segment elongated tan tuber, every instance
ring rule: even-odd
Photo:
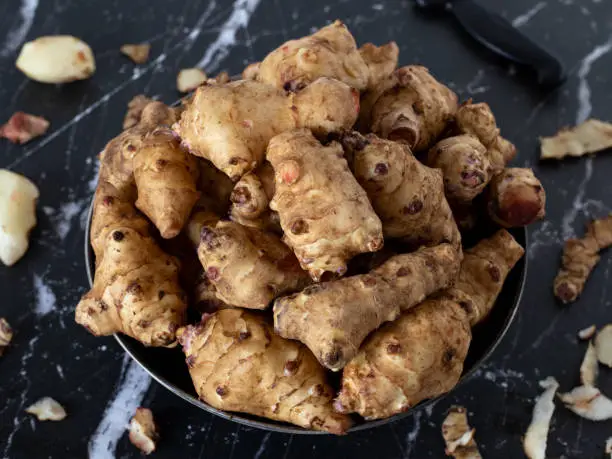
[[[509,272],[524,254],[524,248],[520,246],[507,230],[499,230],[492,236],[479,242],[476,246],[464,251],[464,255],[459,276],[453,287],[444,292],[443,296],[456,302],[467,312],[469,321],[472,326],[483,321],[489,314],[494,305]]]
[[[379,138],[372,134],[365,136],[353,132],[342,136],[342,143],[348,156],[352,158],[352,169],[358,181],[366,191],[375,211],[382,221],[384,236],[391,238],[399,238],[416,248],[422,245],[431,246],[446,242],[459,249],[461,238],[445,195],[441,172],[423,165],[413,156],[407,145]]]
[[[414,151],[422,151],[430,147],[444,131],[457,111],[457,97],[455,93],[435,79],[425,67],[413,65],[399,68],[365,95],[360,116],[360,127],[362,131],[370,131],[381,137],[406,143]]]
[[[369,201],[367,195],[352,175],[344,158],[341,146],[335,141],[324,147],[308,130],[301,129],[284,133],[272,139],[269,145],[267,156],[275,171],[276,192],[270,204],[271,209],[279,214],[280,222],[285,234],[283,239],[294,251],[303,268],[307,270],[315,280],[320,280],[326,271],[340,276],[346,272],[347,261],[356,254],[379,250],[383,243],[382,226]]]
[[[407,410],[423,400],[437,396],[450,390],[456,385],[463,370],[463,363],[466,356],[471,338],[471,333],[465,312],[452,301],[443,299],[428,299],[413,309],[403,314],[395,321],[384,325],[369,338],[354,359],[347,364],[343,371],[342,388],[334,405],[337,411],[345,413],[356,412],[368,420],[388,417]]]
[[[151,346],[169,346],[175,342],[175,332],[185,321],[186,298],[179,284],[178,274],[179,266],[178,260],[164,253],[149,233],[149,224],[122,195],[117,189],[105,181],[100,181],[95,197],[94,212],[96,225],[92,225],[91,241],[96,255],[96,269],[93,288],[83,296],[76,309],[76,321],[97,336],[121,332]]]
[[[228,309],[217,312],[199,324],[180,329],[177,334],[181,343],[196,391],[201,399],[218,409],[243,412],[292,423],[305,428],[328,431],[337,434],[345,433],[351,423],[348,417],[334,412],[332,405],[333,391],[326,383],[324,370],[306,347],[294,341],[286,340],[276,335],[264,317],[242,310]]]
[[[396,42],[392,41],[380,47],[368,42],[359,48],[359,53],[366,64],[369,71],[367,89],[372,90],[382,81],[390,75],[397,67],[399,55],[399,49]]]
[[[470,327],[484,319],[490,311],[508,273],[523,253],[522,249],[507,231],[501,229],[493,236],[480,242],[473,248],[465,251],[458,278],[453,287],[436,294],[417,306],[403,313],[394,322],[386,324],[370,335],[355,357],[344,367],[341,390],[335,404],[336,410],[346,413],[356,412],[368,419],[384,418],[406,410],[425,399],[440,395],[452,389],[459,379],[471,339]],[[422,286],[422,282],[412,278],[412,285]],[[393,298],[403,298],[403,294],[398,292]]]
[[[153,223],[158,229],[163,238],[172,238],[178,235],[187,221],[194,205],[198,201],[200,194],[196,187],[199,171],[197,161],[194,157],[180,147],[180,143],[173,131],[168,128],[158,128],[147,136],[133,159],[134,176],[137,188],[138,198],[135,204]]]
[[[323,77],[296,94],[286,94],[281,90],[260,82],[245,80],[225,84],[203,85],[196,90],[193,100],[187,107],[180,120],[174,127],[187,147],[193,154],[208,159],[234,181],[255,168],[263,161],[267,145],[271,138],[280,133],[299,127],[305,127],[322,134],[351,127],[355,120],[359,109],[359,98],[350,87],[339,81]]]
[[[261,62],[257,76],[258,80],[288,91],[300,90],[320,77],[330,77],[341,81],[358,90],[364,90],[368,84],[369,70],[357,48],[354,38],[342,22],[337,20],[331,24],[322,28],[313,34],[296,40],[291,40],[285,43],[267,55],[265,59]]]
[[[506,228],[526,226],[544,217],[546,197],[544,188],[531,169],[525,168],[506,168],[491,180],[487,194],[487,209],[490,217],[499,225]]]
[[[230,218],[235,221],[245,226],[249,226],[274,232],[279,234],[282,233],[278,214],[269,208],[269,204],[273,197],[275,192],[275,183],[274,170],[269,162],[266,161],[259,167],[255,170],[244,175],[236,184],[230,196],[231,203]]]
[[[554,281],[554,295],[564,303],[574,302],[581,293],[590,274],[600,259],[599,252],[608,247],[612,246],[612,213],[607,217],[592,221],[588,226],[585,236],[580,239],[573,238],[566,241],[562,259],[562,265]]]
[[[458,273],[460,259],[455,249],[446,243],[432,248],[425,248],[413,253],[394,256],[368,274],[354,276],[339,280],[314,285],[296,294],[276,300],[274,306],[275,331],[283,337],[301,341],[311,349],[321,364],[334,371],[340,370],[355,355],[366,336],[385,322],[394,320],[401,312],[414,306],[436,291],[450,286]]]
[[[198,255],[207,276],[216,289],[218,298],[227,303],[252,309],[263,309],[277,296],[300,289],[309,283],[308,274],[301,269],[297,260],[289,248],[275,235],[255,228],[245,227],[234,222],[220,221],[214,226],[204,226],[201,232],[201,240],[198,250]]]

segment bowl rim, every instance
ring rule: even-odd
[[[305,435],[332,435],[328,432],[306,429],[286,423],[270,421],[254,416],[254,420],[247,414],[229,412],[217,409],[211,406],[176,386],[165,378],[149,368],[131,349],[131,343],[121,333],[115,333],[114,337],[124,351],[146,371],[151,377],[165,388],[187,402],[221,418],[250,427],[281,433]],[[502,326],[490,347],[483,354],[472,366],[469,370],[463,373],[455,386],[447,392],[436,397],[423,401],[406,411],[386,418],[363,422],[354,426],[347,430],[347,434],[377,427],[406,418],[445,398],[473,376],[491,356],[505,337],[518,312],[524,290],[528,268],[528,258],[525,253],[522,260],[523,268],[519,275],[518,286],[509,313],[506,317]],[[84,247],[86,272],[90,288],[92,287],[95,268],[93,252],[90,242],[90,234],[95,194],[90,204],[86,221]],[[522,231],[525,243],[525,250],[528,246],[528,228],[522,227],[514,230]]]

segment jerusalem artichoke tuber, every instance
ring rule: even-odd
[[[461,238],[444,194],[444,188],[440,171],[422,165],[413,155],[406,145],[376,137],[373,133],[363,136],[355,131],[342,136],[341,141],[348,156],[352,158],[352,168],[357,180],[366,191],[374,209],[381,220],[385,237],[399,238],[416,248],[421,245],[431,246],[447,242],[460,249]]]
[[[199,172],[197,161],[193,156],[181,149],[180,144],[173,131],[168,128],[159,128],[146,136],[142,144],[133,158],[133,166],[138,198],[135,204],[155,225],[163,238],[172,238],[178,235],[188,219],[194,204],[198,201],[200,194],[195,187]]]
[[[341,434],[347,430],[351,423],[348,417],[334,412],[332,405],[332,390],[325,381],[325,372],[305,346],[293,341],[283,339],[274,334],[272,328],[262,316],[239,309],[226,309],[209,316],[198,325],[181,328],[177,334],[186,356],[186,360],[196,391],[201,399],[218,409],[243,412],[291,423],[306,428]]]
[[[465,252],[458,279],[454,286],[437,294],[410,310],[401,314],[394,322],[386,324],[370,335],[357,354],[344,368],[341,391],[334,405],[337,410],[344,413],[356,412],[368,419],[384,418],[406,410],[425,399],[440,395],[450,390],[459,380],[471,338],[470,326],[484,319],[491,309],[509,271],[523,254],[523,250],[507,231],[501,229],[493,237],[484,240]]]
[[[541,183],[535,176],[531,168],[506,168],[492,179],[487,190],[487,208],[490,218],[501,226],[507,228],[525,226],[543,218],[545,214],[545,205],[546,197],[544,189]]]
[[[469,202],[482,192],[493,176],[493,169],[486,149],[476,137],[468,135],[460,135],[441,140],[429,150],[427,160],[429,166],[441,170],[444,178],[444,186],[447,198],[454,204]]]
[[[337,20],[312,34],[296,40],[291,40],[285,43],[267,55],[260,65],[257,77],[260,81],[288,91],[300,90],[320,77],[330,77],[341,81],[358,90],[366,89],[369,77],[369,70],[357,48],[354,38],[342,22]]]
[[[383,418],[405,411],[421,401],[447,392],[455,386],[463,370],[463,365],[471,339],[471,333],[465,312],[452,301],[444,299],[427,299],[423,303],[403,314],[395,321],[384,325],[371,335],[355,357],[347,364],[343,371],[342,388],[334,404],[335,409],[342,413],[356,412],[368,420]]]
[[[592,221],[588,226],[585,236],[580,239],[573,238],[566,241],[562,259],[562,265],[554,281],[554,295],[564,303],[574,302],[581,293],[590,274],[600,259],[599,252],[608,247],[612,246],[612,214],[604,218]]]
[[[122,194],[107,182],[101,181],[97,190],[94,205],[94,214],[97,218],[98,226],[92,229],[92,242],[96,255],[96,268],[94,284],[91,290],[83,296],[76,309],[76,321],[97,336],[121,332],[151,346],[171,346],[175,341],[175,332],[185,321],[186,299],[180,287],[178,278],[179,260],[164,253],[149,233],[149,223],[127,202],[122,200]]]
[[[370,131],[381,137],[406,143],[414,151],[422,151],[430,147],[443,132],[457,111],[457,95],[434,78],[425,67],[413,65],[397,69],[364,96],[360,118],[360,127],[362,131]]]
[[[347,260],[359,253],[377,251],[383,246],[382,224],[373,210],[366,193],[359,185],[351,173],[343,156],[341,146],[335,141],[324,147],[306,128],[279,134],[270,141],[267,156],[275,171],[276,192],[269,207],[278,213],[284,233],[284,240],[294,251],[303,268],[309,272],[314,280],[320,280],[326,271],[340,276],[345,273]]]
[[[278,237],[255,228],[247,227],[228,221],[220,221],[214,226],[203,226],[201,233],[201,242],[198,248],[198,255],[207,276],[216,289],[218,298],[229,304],[254,309],[264,309],[276,297],[282,294],[298,290],[308,284],[308,274],[301,269],[293,253]]]
[[[300,340],[311,349],[321,364],[334,371],[340,370],[356,353],[366,336],[385,322],[394,320],[401,312],[414,306],[436,291],[450,286],[458,273],[460,259],[457,251],[446,243],[432,248],[424,248],[413,253],[394,256],[368,274],[354,276],[311,286],[299,293],[275,300],[274,308],[275,330],[281,337]]]
[[[489,314],[503,286],[505,280],[509,272],[524,254],[524,249],[516,241],[508,231],[502,229],[497,231],[493,236],[482,240],[475,246],[464,251],[464,256],[458,278],[453,286],[441,294],[444,298],[452,300],[458,304],[466,311],[469,322],[473,326],[483,321]]]
[[[299,127],[311,128],[315,133],[322,134],[351,127],[355,120],[359,109],[359,98],[350,87],[339,81],[322,77],[297,94],[286,94],[281,90],[260,82],[245,80],[215,85],[205,85],[197,88],[192,102],[188,105],[179,122],[173,125],[187,147],[193,154],[208,159],[234,181],[238,181],[241,176],[257,167],[263,160],[269,140],[277,134]]]

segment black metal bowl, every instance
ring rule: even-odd
[[[115,338],[127,353],[160,384],[184,400],[208,412],[229,420],[252,427],[283,433],[319,435],[327,433],[310,430],[242,413],[232,413],[219,410],[198,399],[185,363],[183,354],[179,348],[171,349],[146,347],[134,339],[121,334],[114,334]],[[494,307],[484,326],[476,327],[464,367],[464,372],[456,388],[468,379],[491,355],[506,333],[517,312],[522,294],[527,270],[527,260],[524,256],[510,272]],[[349,433],[380,426],[410,416],[415,412],[442,398],[445,394],[436,398],[424,401],[409,410],[386,419],[365,422],[362,418],[355,417],[355,422]],[[94,255],[89,240],[93,203],[91,204],[85,234],[85,261],[88,279],[91,287],[95,268]],[[523,228],[510,230],[515,238],[523,247],[527,247],[527,231]],[[485,237],[486,233],[477,236]]]

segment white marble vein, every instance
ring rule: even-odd
[[[253,458],[254,459],[260,459],[264,453],[266,449],[267,444],[271,435],[271,433],[266,433],[263,438],[258,449],[255,454]]]
[[[536,4],[531,8],[529,10],[513,19],[512,24],[515,27],[520,27],[526,24],[538,13],[547,6],[547,2],[541,1]]]
[[[12,53],[22,44],[30,29],[33,23],[39,2],[38,0],[22,0],[21,6],[19,12],[21,19],[17,26],[9,29],[4,43],[0,49],[0,57],[6,57]]]
[[[236,44],[236,35],[239,29],[246,28],[252,15],[261,1],[259,0],[235,0],[232,12],[228,18],[222,26],[219,34],[213,43],[209,46],[204,55],[196,66],[203,69],[207,72],[213,72],[217,70],[220,63],[229,53],[230,49]]]
[[[412,451],[416,445],[416,441],[420,432],[421,426],[421,420],[423,413],[420,409],[414,413],[412,417],[413,422],[413,426],[411,430],[407,432],[406,439],[406,458],[409,459]]]
[[[88,446],[89,459],[114,459],[116,447],[137,407],[139,407],[151,383],[151,378],[141,367],[126,354],[124,357],[120,376],[114,393],[103,414],[102,419],[96,430],[90,439]]]
[[[577,73],[579,80],[577,95],[578,101],[578,108],[575,120],[576,124],[582,123],[591,116],[592,109],[591,96],[591,92],[588,80],[593,64],[612,50],[612,34],[607,41],[597,46],[585,56],[581,63]],[[575,231],[573,225],[578,215],[584,210],[586,203],[585,199],[586,189],[593,175],[593,159],[589,157],[585,159],[585,172],[576,192],[570,209],[564,215],[562,221],[562,233],[564,240],[575,236]]]
[[[9,459],[8,453],[10,450],[14,436],[20,428],[23,417],[23,409],[26,402],[27,394],[31,386],[31,379],[26,377],[26,365],[29,360],[34,354],[34,347],[40,337],[36,334],[28,343],[27,349],[22,356],[20,364],[21,368],[20,374],[25,384],[25,388],[21,393],[19,399],[19,403],[15,412],[15,416],[12,423],[13,427],[10,433],[6,438],[3,452],[1,457]]]
[[[36,300],[34,311],[37,316],[41,317],[46,315],[52,311],[55,310],[57,303],[56,295],[47,283],[45,283],[43,277],[36,274],[33,275],[33,284]]]

